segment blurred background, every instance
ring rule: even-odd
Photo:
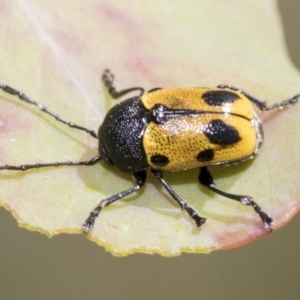
[[[137,254],[122,258],[116,258],[82,236],[76,235],[60,235],[50,239],[43,235],[20,228],[10,214],[1,207],[0,212],[0,299],[66,299],[144,299],[232,299],[268,299],[300,299],[300,233],[300,215],[295,216],[292,221],[283,228],[265,237],[240,248],[227,251],[219,251],[206,255],[185,254],[174,258]],[[300,3],[293,0],[279,1],[287,45],[294,64],[300,69]]]

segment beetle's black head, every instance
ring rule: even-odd
[[[126,172],[137,172],[148,167],[146,156],[142,144],[143,134],[147,124],[147,120],[148,112],[141,102],[140,97],[134,97],[119,103],[109,110],[102,124],[99,129],[99,151],[100,155],[105,162],[111,165],[113,165]]]

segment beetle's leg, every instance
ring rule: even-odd
[[[108,89],[108,91],[112,98],[116,99],[126,94],[136,90],[140,92],[139,96],[142,96],[145,92],[146,91],[142,88],[140,87],[135,87],[126,89],[119,91],[117,91],[115,87],[113,82],[114,80],[114,75],[107,69],[105,69],[102,76],[103,81],[105,85]]]
[[[215,185],[212,175],[206,167],[202,167],[200,168],[199,181],[200,183],[216,193],[228,198],[231,199],[238,201],[243,205],[252,206],[253,208],[260,217],[262,221],[267,229],[272,230],[272,223],[273,221],[271,217],[267,214],[258,206],[256,202],[254,202],[251,196],[240,195],[230,194],[222,191],[216,188]]]
[[[25,171],[31,169],[38,168],[51,167],[66,166],[85,165],[93,165],[97,163],[97,162],[101,160],[101,156],[97,156],[87,161],[78,161],[80,162],[74,161],[61,162],[45,163],[29,164],[25,165],[21,165],[17,166],[9,165],[0,166],[0,170],[16,170]]]
[[[148,93],[154,92],[162,89],[164,88],[158,87],[154,88],[153,88],[147,91],[147,93]]]
[[[197,211],[187,205],[187,203],[177,194],[175,192],[163,178],[162,173],[162,172],[151,169],[152,174],[159,180],[168,192],[173,199],[178,203],[182,210],[186,211],[195,222],[197,226],[198,227],[199,227],[205,223],[206,220],[207,219],[200,216]]]
[[[46,113],[50,115],[56,119],[56,120],[65,124],[72,128],[79,129],[77,130],[82,130],[90,134],[93,138],[98,138],[97,134],[92,130],[75,124],[71,122],[67,121],[60,116],[52,112],[46,107],[40,103],[33,100],[26,95],[19,91],[6,85],[0,83],[0,89],[1,89],[5,92],[11,95],[16,96],[21,100],[32,105],[34,105],[40,109],[41,111]]]
[[[300,94],[298,94],[284,101],[278,103],[272,104],[274,105],[267,106],[265,102],[258,99],[254,97],[240,89],[232,86],[223,84],[224,85],[218,85],[217,87],[219,88],[228,89],[239,92],[240,93],[245,96],[253,103],[262,111],[266,111],[271,110],[278,108],[280,108],[280,109],[286,106],[288,106],[297,103],[300,96]]]
[[[111,196],[100,201],[98,205],[95,207],[86,220],[83,225],[84,232],[86,233],[90,231],[93,228],[95,221],[99,214],[102,209],[103,208],[118,200],[139,190],[144,184],[146,180],[146,176],[147,174],[145,170],[143,170],[132,174],[135,181],[136,181],[137,185],[131,188],[117,193]]]

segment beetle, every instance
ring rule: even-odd
[[[199,228],[207,221],[196,210],[188,205],[170,186],[163,177],[163,172],[173,172],[182,171],[194,168],[200,168],[200,173],[198,179],[199,183],[216,193],[225,197],[239,202],[244,205],[251,206],[261,219],[266,229],[272,230],[272,219],[250,196],[231,194],[216,188],[212,174],[208,171],[208,166],[216,166],[229,165],[247,160],[257,154],[263,142],[263,130],[261,121],[255,111],[253,105],[262,111],[268,111],[289,106],[298,102],[299,94],[279,103],[267,107],[266,103],[231,85],[219,85],[215,88],[155,88],[146,92],[142,87],[135,87],[117,91],[114,85],[114,76],[109,70],[105,70],[102,77],[104,83],[111,97],[116,99],[137,90],[138,95],[118,103],[108,111],[97,133],[94,131],[65,120],[40,103],[33,100],[19,91],[4,84],[0,84],[0,89],[9,94],[16,96],[21,100],[29,104],[37,106],[40,110],[52,116],[58,121],[78,130],[83,130],[99,141],[99,154],[88,161],[73,161],[36,164],[28,164],[16,166],[8,165],[0,166],[0,170],[19,170],[24,171],[35,168],[82,165],[93,165],[102,160],[109,165],[114,166],[127,173],[131,173],[136,185],[126,190],[119,192],[100,201],[98,205],[93,209],[83,225],[83,229],[86,234],[93,228],[96,219],[103,208],[122,198],[139,190],[145,183],[147,175],[146,170],[150,168],[151,173],[162,184],[169,194],[177,203],[192,219]]]

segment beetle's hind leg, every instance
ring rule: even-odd
[[[187,205],[187,203],[178,195],[175,192],[163,178],[162,173],[159,171],[158,171],[151,169],[152,174],[159,180],[168,192],[173,199],[178,203],[182,210],[186,211],[189,215],[195,222],[197,226],[198,227],[199,227],[205,223],[206,220],[207,219],[200,216],[197,211]]]
[[[200,169],[199,180],[200,183],[216,193],[221,195],[227,198],[238,201],[239,202],[244,205],[250,206],[254,207],[253,208],[260,217],[262,221],[267,229],[272,230],[272,223],[273,221],[271,217],[266,213],[258,206],[256,202],[253,201],[252,197],[243,195],[239,195],[231,194],[224,192],[216,188],[215,185],[212,175],[206,167],[201,167]]]
[[[126,89],[119,91],[117,91],[114,85],[114,75],[107,69],[105,69],[102,76],[103,81],[108,90],[108,91],[112,98],[116,99],[124,95],[133,91],[138,91],[140,92],[139,96],[142,96],[145,92],[145,90],[143,88],[139,87],[134,87]]]
[[[102,209],[103,208],[122,198],[135,192],[139,190],[144,184],[145,183],[147,174],[145,170],[143,170],[136,173],[132,173],[133,177],[137,184],[133,187],[129,189],[119,192],[111,196],[100,201],[98,205],[95,207],[86,220],[83,225],[83,229],[85,233],[88,233],[94,226],[95,221],[99,214]]]
[[[288,99],[278,103],[272,104],[274,105],[267,106],[265,102],[258,99],[254,97],[240,89],[232,86],[223,84],[224,85],[219,85],[217,86],[218,88],[229,89],[240,93],[245,96],[255,105],[262,111],[266,111],[275,109],[279,108],[280,109],[286,106],[288,106],[297,103],[300,96],[300,94],[298,94]]]

